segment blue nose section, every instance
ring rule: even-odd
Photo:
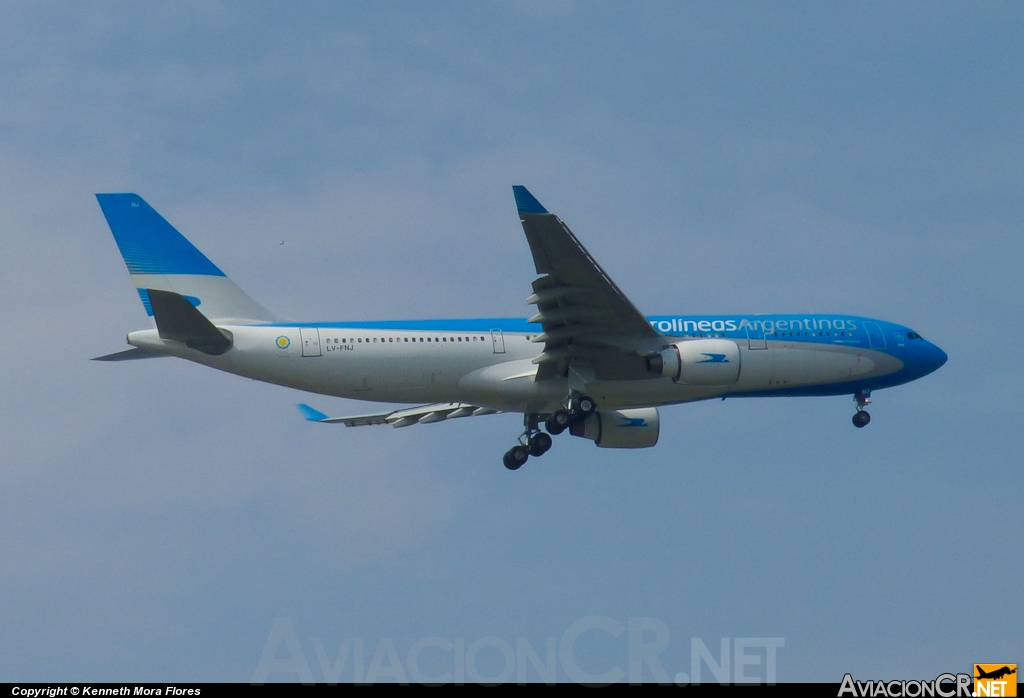
[[[947,354],[940,348],[933,344],[929,343],[927,349],[924,360],[925,373],[929,373],[933,372],[942,366],[947,362],[948,358]]]

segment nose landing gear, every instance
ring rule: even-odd
[[[851,420],[856,428],[862,428],[869,424],[871,417],[869,413],[865,410],[866,405],[871,402],[869,391],[862,391],[853,395],[857,405],[857,411]]]

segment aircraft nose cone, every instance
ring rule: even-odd
[[[929,344],[929,348],[927,360],[928,371],[929,373],[935,371],[946,363],[948,359],[948,355],[940,348],[933,344]]]

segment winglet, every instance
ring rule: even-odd
[[[518,212],[521,214],[525,213],[532,214],[545,214],[549,213],[531,193],[523,185],[514,185],[513,190]]]
[[[300,411],[304,416],[307,421],[322,421],[328,419],[327,415],[309,406],[309,405],[300,403],[296,405]]]

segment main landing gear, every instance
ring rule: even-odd
[[[524,415],[525,429],[519,440],[520,442],[503,455],[503,464],[510,470],[518,470],[531,456],[538,457],[549,451],[553,443],[551,436],[561,434],[575,421],[583,421],[596,410],[596,402],[586,395],[575,395],[568,401],[569,409],[560,409],[549,415],[544,423],[547,434],[540,430],[539,426],[541,415],[534,413]]]
[[[520,443],[510,449],[503,457],[503,464],[510,470],[517,470],[527,461],[530,456],[539,457],[548,451],[552,445],[552,439],[550,435],[541,431],[538,426],[539,415],[534,414],[526,414],[524,419],[526,428],[520,439]]]
[[[871,402],[869,391],[861,391],[854,395],[857,406],[857,410],[852,419],[854,426],[858,428],[862,428],[869,424],[871,417],[869,413],[865,410],[866,405]]]

